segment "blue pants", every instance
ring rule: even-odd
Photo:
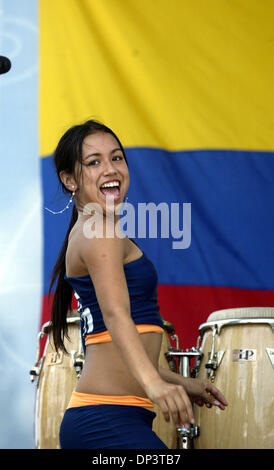
[[[104,404],[68,408],[65,413],[60,428],[60,444],[62,449],[169,449],[152,430],[152,422],[156,415],[155,413],[145,408],[136,406]]]

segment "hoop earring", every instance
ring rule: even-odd
[[[62,213],[63,212],[68,209],[73,200],[74,195],[75,197],[75,193],[73,190],[72,195],[68,203],[65,207],[65,208],[60,211],[55,212],[50,209],[46,207],[44,208],[48,211],[55,215],[58,214]]]

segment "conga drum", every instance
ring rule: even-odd
[[[35,420],[35,437],[37,449],[59,449],[59,430],[61,422],[71,396],[72,392],[76,385],[84,359],[80,331],[80,319],[78,311],[73,311],[68,314],[67,320],[69,340],[65,338],[64,342],[68,355],[61,351],[56,352],[54,347],[50,321],[44,324],[39,335],[39,341],[41,336],[48,335],[43,355],[40,361],[38,378],[37,382]]]
[[[211,408],[194,406],[195,425],[200,427],[199,437],[195,437],[194,444],[195,449],[274,449],[274,443],[274,308],[266,307],[252,307],[221,310],[212,313],[205,322],[199,328],[202,359],[196,372],[197,378],[210,381],[220,390],[228,401],[228,405],[224,411],[215,406]]]

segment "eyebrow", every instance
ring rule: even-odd
[[[103,155],[99,152],[95,152],[97,153],[92,153],[87,155],[84,159],[83,161],[84,161],[90,157],[95,156],[99,156]],[[119,147],[120,148],[116,148],[112,150],[111,150],[110,154],[112,154],[117,151],[121,151],[122,153],[122,149]]]

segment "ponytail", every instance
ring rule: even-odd
[[[71,309],[71,305],[73,289],[64,278],[66,271],[66,267],[65,260],[68,243],[69,234],[72,228],[76,223],[78,215],[76,208],[74,204],[68,231],[67,231],[64,243],[61,249],[56,263],[52,271],[50,287],[48,294],[49,296],[55,281],[58,278],[53,300],[51,315],[51,320],[53,335],[53,340],[56,351],[60,349],[66,353],[68,353],[64,345],[64,337],[68,338],[67,315],[69,309]]]

